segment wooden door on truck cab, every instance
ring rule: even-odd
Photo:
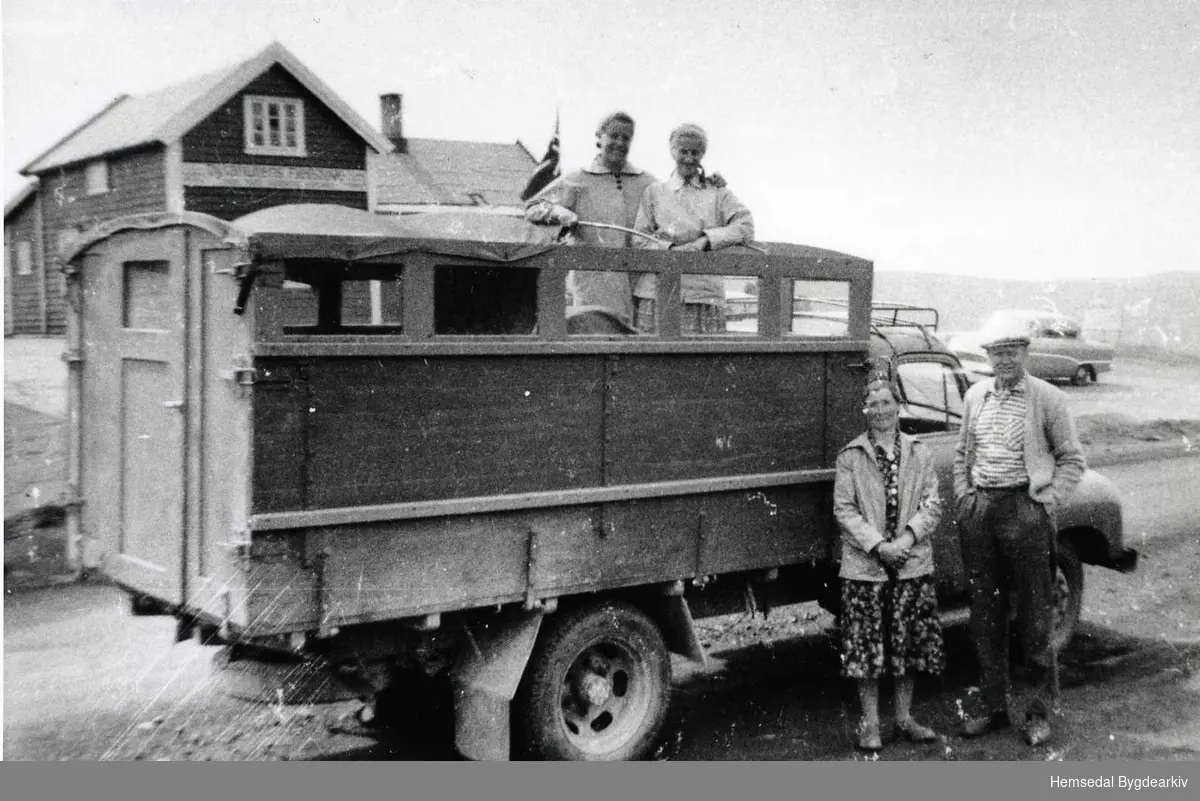
[[[82,463],[81,488],[86,535],[101,540],[104,571],[119,583],[169,603],[180,603],[184,596],[184,480],[185,448],[186,234],[182,227],[121,233],[97,245],[94,256],[86,260],[81,275],[84,301],[82,327],[83,385],[81,403]]]
[[[862,392],[867,371],[862,366],[866,361],[866,354],[862,351],[834,351],[826,355],[825,429],[825,467],[834,468],[838,453],[849,442],[865,430],[865,419],[862,413]]]

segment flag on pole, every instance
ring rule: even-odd
[[[559,116],[556,111],[556,117],[554,133],[543,158],[534,171],[521,195],[521,201],[527,201],[541,191],[561,174],[560,165]]]

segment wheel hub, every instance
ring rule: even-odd
[[[578,696],[589,706],[594,707],[604,706],[612,696],[612,684],[607,678],[591,673],[582,676],[577,689]]]

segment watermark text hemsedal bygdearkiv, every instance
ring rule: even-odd
[[[1105,788],[1123,789],[1133,791],[1153,789],[1185,789],[1188,785],[1188,778],[1179,776],[1155,777],[1149,776],[1135,777],[1116,774],[1112,775],[1089,777],[1073,777],[1051,776],[1050,783],[1052,788],[1072,789]]]

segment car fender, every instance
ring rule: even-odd
[[[1083,562],[1124,570],[1131,558],[1136,563],[1136,555],[1124,546],[1123,515],[1119,494],[1113,482],[1104,476],[1090,469],[1085,471],[1074,490],[1056,512],[1056,524],[1059,532],[1075,539]]]

